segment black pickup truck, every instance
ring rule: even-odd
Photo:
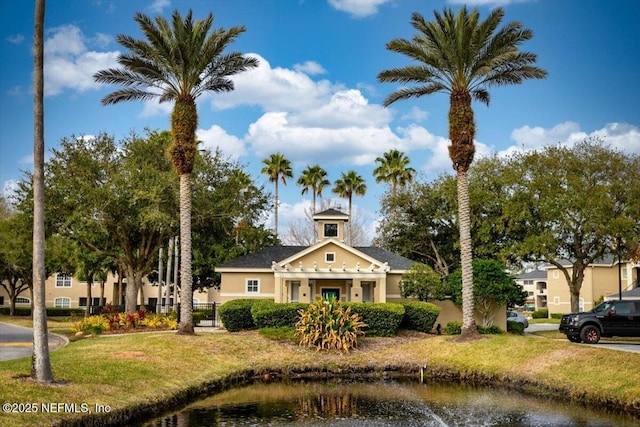
[[[580,343],[596,344],[602,337],[611,337],[615,336],[626,337],[640,337],[640,301],[614,300],[616,301],[606,301],[587,312],[574,313],[563,315],[560,322],[559,330],[565,334],[570,341]]]

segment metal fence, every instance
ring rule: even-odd
[[[220,327],[219,310],[219,303],[194,303],[193,308],[194,327]],[[168,313],[175,311],[177,315],[178,322],[180,322],[180,303],[173,305],[152,305],[136,306],[136,310],[143,308],[149,312],[154,313]],[[105,312],[105,309],[122,313],[125,312],[125,305],[119,305],[117,306],[88,306],[89,315],[97,315]]]

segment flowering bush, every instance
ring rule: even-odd
[[[109,330],[109,321],[105,317],[101,316],[91,316],[73,324],[72,329],[75,332],[80,332],[94,334],[100,334],[106,330]]]
[[[150,329],[177,329],[177,320],[173,317],[164,314],[148,315],[146,310],[141,309],[133,313],[111,313],[88,317],[81,321],[74,324],[72,329],[77,332],[100,334],[105,331],[126,331],[138,329],[142,327]]]

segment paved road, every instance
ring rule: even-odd
[[[31,328],[5,323],[0,323],[0,361],[22,358],[31,356],[33,351],[33,331]],[[54,334],[49,334],[48,341],[50,350],[54,350],[62,347],[68,343],[67,338]]]
[[[604,348],[622,351],[640,353],[640,341],[615,341],[602,337],[598,344],[593,345],[581,343],[576,345],[582,345],[600,348]],[[558,330],[559,325],[555,324],[532,324],[524,330],[527,333],[542,331]]]

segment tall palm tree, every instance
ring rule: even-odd
[[[313,166],[308,166],[302,173],[297,182],[298,185],[303,187],[302,190],[302,195],[306,194],[310,188],[312,192],[312,219],[316,212],[316,195],[321,197],[323,189],[332,183],[327,179],[326,180],[327,172],[322,167],[318,165]],[[317,240],[317,229],[312,224],[315,240]]]
[[[404,153],[396,149],[384,153],[382,157],[377,157],[375,161],[378,165],[373,172],[377,183],[384,182],[390,183],[392,195],[395,196],[397,191],[398,186],[402,186],[412,182],[416,171],[412,167],[408,167],[410,160]]]
[[[245,30],[244,26],[236,26],[227,30],[222,28],[211,30],[214,19],[212,13],[204,20],[193,20],[191,11],[183,18],[177,10],[172,16],[172,24],[160,15],[153,20],[138,12],[134,18],[147,40],[138,40],[126,35],[118,35],[116,41],[130,51],[119,56],[118,61],[122,68],[102,70],[94,75],[94,79],[99,82],[124,86],[102,99],[104,105],[128,101],[157,99],[161,102],[172,101],[174,105],[171,117],[171,132],[173,140],[169,153],[180,179],[180,196],[181,288],[181,320],[178,333],[193,335],[192,291],[191,212],[191,175],[196,155],[196,132],[198,120],[196,98],[206,92],[228,92],[235,88],[231,76],[257,66],[258,62],[255,58],[247,57],[238,52],[223,53],[225,49]]]
[[[261,162],[265,165],[260,172],[269,176],[269,181],[275,183],[274,208],[274,213],[275,217],[274,224],[275,225],[274,229],[276,240],[278,237],[278,207],[279,203],[278,190],[279,188],[278,183],[280,179],[283,185],[286,185],[286,179],[293,177],[291,165],[290,161],[284,157],[283,153],[275,153]]]
[[[351,244],[353,239],[352,232],[352,223],[351,219],[352,215],[352,201],[353,195],[364,196],[367,189],[364,179],[355,170],[351,170],[345,173],[342,173],[341,178],[335,181],[332,191],[340,197],[348,198],[348,213],[349,217],[348,228],[349,244]]]
[[[524,28],[520,22],[511,22],[498,29],[505,13],[502,8],[494,9],[484,21],[480,21],[479,12],[475,8],[469,12],[464,6],[456,13],[446,7],[442,14],[434,11],[435,21],[426,22],[418,12],[412,15],[411,24],[418,32],[412,40],[395,39],[386,44],[387,49],[408,56],[418,64],[383,71],[377,76],[380,82],[397,82],[417,85],[412,87],[404,87],[390,94],[384,101],[384,105],[388,106],[396,101],[442,92],[449,94],[450,99],[449,120],[450,157],[457,175],[457,189],[463,283],[463,335],[475,334],[473,311],[472,247],[471,242],[467,174],[474,157],[475,122],[471,101],[474,99],[488,105],[490,100],[488,88],[502,85],[519,84],[526,79],[547,77],[546,71],[533,65],[538,57],[534,53],[519,50],[518,46],[533,37],[532,31]]]
[[[44,92],[44,69],[43,65],[45,0],[36,0],[35,5],[34,28],[34,160],[33,183],[33,260],[33,349],[31,375],[38,382],[49,383],[53,382],[53,377],[48,344],[45,286],[46,275],[45,268],[44,192],[44,104],[43,100]]]

